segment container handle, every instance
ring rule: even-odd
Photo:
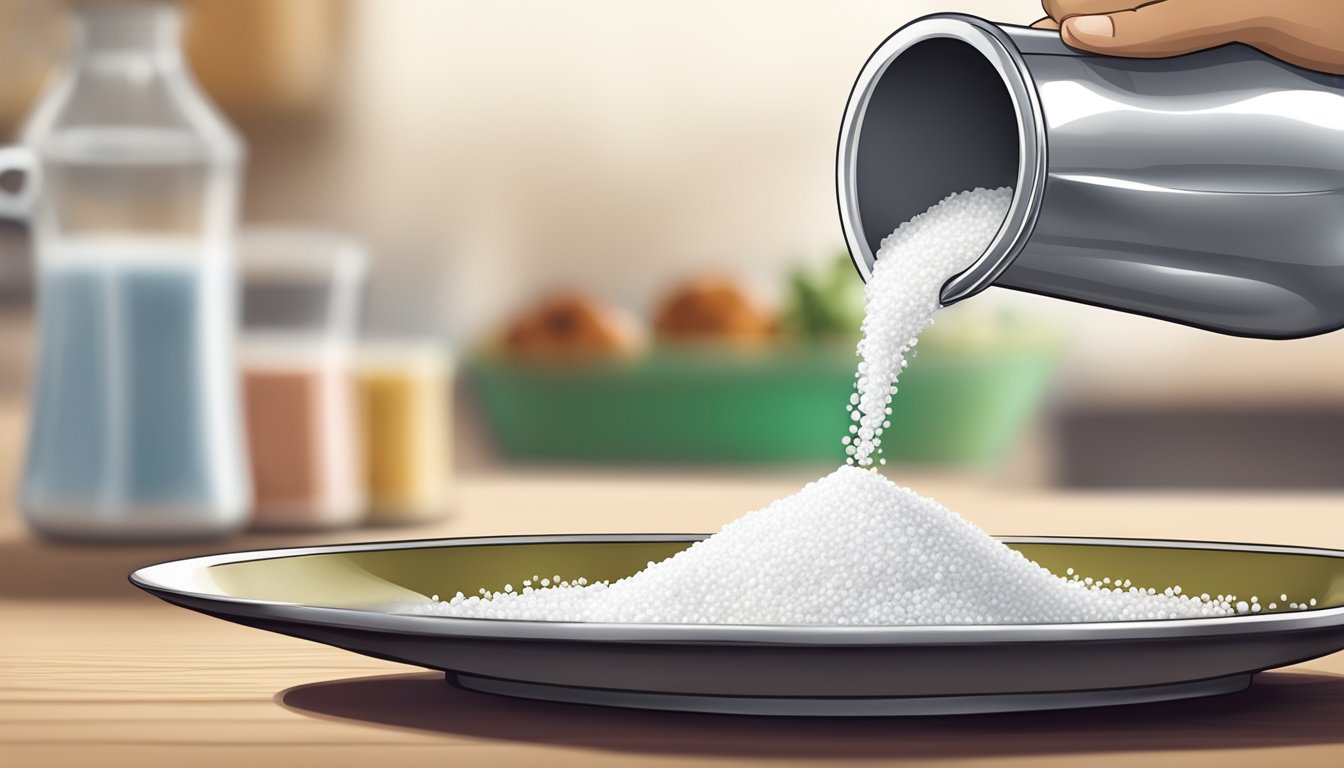
[[[0,218],[26,220],[31,215],[38,192],[38,176],[39,168],[36,155],[28,146],[14,146],[0,147],[0,175],[15,172],[23,174],[22,186],[16,191],[0,189]]]

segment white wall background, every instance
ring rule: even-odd
[[[447,254],[446,282],[455,326],[473,332],[546,287],[579,286],[641,312],[677,277],[708,269],[740,276],[768,295],[791,260],[824,258],[843,245],[833,199],[834,148],[839,121],[853,78],[874,47],[901,24],[924,13],[955,9],[1011,22],[1029,22],[1042,14],[1035,0],[987,2],[827,2],[815,0],[691,0],[673,3],[614,0],[451,2],[440,0],[365,0],[354,4],[352,66],[345,116],[346,136],[367,220],[388,240],[407,232],[435,232]]]

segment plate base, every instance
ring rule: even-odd
[[[1243,691],[1251,685],[1252,672],[1195,681],[1152,686],[1099,690],[970,695],[899,697],[824,698],[734,696],[679,694],[577,687],[533,683],[447,672],[448,681],[468,690],[534,700],[641,709],[741,715],[854,717],[871,716],[917,716],[971,714],[1080,708],[1136,704],[1219,695]]]

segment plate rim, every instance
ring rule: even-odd
[[[128,578],[132,585],[170,603],[225,618],[249,618],[439,638],[628,643],[829,646],[971,645],[1009,643],[1153,640],[1303,631],[1344,627],[1344,606],[1277,613],[1184,619],[1075,623],[972,625],[842,625],[646,624],[599,622],[556,622],[469,618],[395,613],[365,609],[327,607],[213,594],[175,586],[201,576],[212,566],[313,555],[506,544],[695,542],[711,534],[671,533],[589,533],[585,534],[522,534],[399,540],[234,551],[160,562],[134,570]],[[1062,536],[994,536],[1008,544],[1056,544],[1210,550],[1344,558],[1344,550],[1313,547],[1197,540]]]

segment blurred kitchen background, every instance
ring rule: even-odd
[[[845,261],[833,194],[837,126],[853,79],[872,49],[900,24],[930,11],[958,10],[1025,25],[1042,15],[1036,1],[691,0],[675,3],[593,0],[486,3],[449,0],[188,0],[185,46],[197,80],[249,145],[241,218],[262,242],[256,252],[316,250],[320,283],[342,263],[360,310],[351,332],[366,380],[390,359],[433,393],[409,411],[413,420],[442,427],[442,445],[411,441],[364,456],[367,464],[401,450],[429,476],[424,517],[451,513],[454,484],[470,477],[565,471],[583,475],[789,473],[805,480],[841,460],[860,285]],[[1324,489],[1344,486],[1344,333],[1287,343],[1234,339],[1140,318],[994,289],[945,313],[912,366],[895,405],[887,474],[919,488],[919,480],[1050,488]],[[5,221],[0,232],[0,493],[15,499],[36,350],[33,265],[25,226]],[[0,129],[11,141],[71,41],[64,2],[0,0]],[[257,478],[288,461],[277,446],[293,411],[281,404],[260,419],[282,433],[253,453]],[[265,240],[276,228],[326,233],[297,245]],[[361,466],[350,474],[363,482],[392,470]]]

